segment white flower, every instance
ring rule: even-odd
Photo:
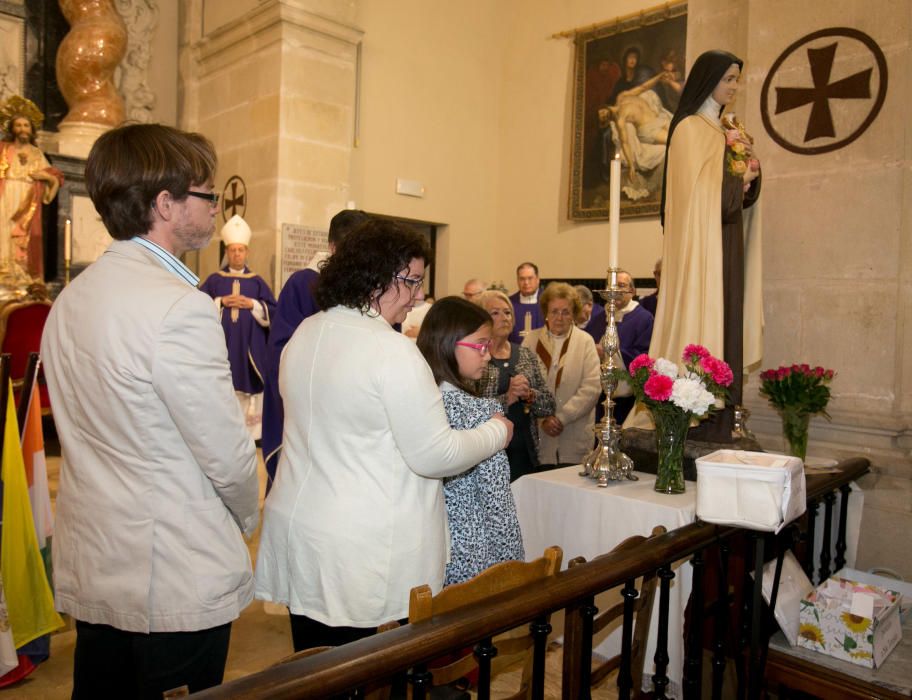
[[[675,380],[673,386],[671,398],[671,402],[683,410],[698,416],[704,415],[715,402],[715,397],[704,386],[700,380],[683,377]]]
[[[666,376],[673,379],[677,378],[678,374],[678,368],[676,364],[664,358],[659,357],[655,362],[654,369],[658,374]]]

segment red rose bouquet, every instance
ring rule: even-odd
[[[760,375],[761,384],[760,393],[781,413],[783,424],[783,432],[792,453],[802,459],[806,457],[808,424],[811,415],[820,414],[829,420],[826,408],[831,395],[829,385],[836,372],[819,366],[812,368],[806,364],[795,364],[763,371]]]

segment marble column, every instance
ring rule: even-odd
[[[61,91],[70,109],[59,126],[59,151],[65,154],[85,158],[97,138],[107,130],[122,123],[125,117],[124,101],[117,91],[113,81],[114,71],[126,53],[127,33],[125,25],[112,0],[59,0],[60,7],[71,28],[59,47],[56,60],[56,72]]]

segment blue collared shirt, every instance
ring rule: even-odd
[[[199,286],[200,278],[196,275],[180,260],[168,251],[157,244],[145,238],[139,236],[135,236],[130,240],[145,248],[153,254],[162,266],[164,268],[180,279],[195,287]]]

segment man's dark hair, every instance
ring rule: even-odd
[[[529,262],[524,262],[517,266],[516,271],[517,276],[521,269],[525,267],[532,267],[537,278],[539,275],[539,270],[536,264]]]
[[[176,201],[185,199],[191,186],[199,186],[212,182],[217,164],[214,146],[205,136],[158,124],[132,124],[109,130],[97,140],[88,156],[85,171],[87,191],[112,238],[123,240],[148,233],[152,226],[152,205],[159,192],[168,191]]]
[[[350,210],[346,209],[339,212],[331,219],[329,227],[328,242],[334,246],[338,246],[343,238],[369,220],[370,216],[362,210]]]
[[[413,259],[422,259],[428,266],[432,261],[432,253],[424,237],[409,227],[393,222],[374,219],[369,220],[343,238],[333,254],[321,269],[314,293],[317,302],[322,309],[327,309],[340,305],[366,312],[370,307],[371,302],[396,283],[395,276],[406,270]]]
[[[446,381],[472,394],[476,393],[474,387],[460,376],[456,354],[456,342],[475,332],[484,325],[492,326],[493,322],[488,312],[476,304],[460,297],[449,296],[435,302],[427,313],[422,323],[417,340],[417,346],[427,361],[438,384]]]

